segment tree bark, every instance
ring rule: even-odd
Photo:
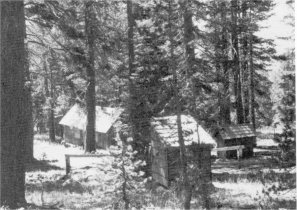
[[[222,66],[223,70],[223,83],[222,98],[220,110],[221,119],[221,123],[224,124],[231,124],[230,111],[230,74],[228,60],[228,40],[227,36],[228,34],[227,30],[226,9],[226,4],[223,0],[221,3],[222,12],[221,16],[222,24],[222,41],[221,50],[223,54],[222,58],[223,62]]]
[[[194,39],[194,29],[192,19],[192,14],[190,10],[189,9],[189,0],[185,0],[181,2],[181,7],[183,11],[184,36],[185,51],[186,59],[186,65],[188,79],[192,78],[188,75],[192,75],[194,72],[194,68],[195,54],[192,42]],[[184,141],[182,134],[181,119],[180,113],[177,112],[177,118],[178,134],[180,149],[180,159],[182,170],[183,185],[185,194],[184,207],[186,209],[190,209],[191,204],[192,192],[192,188],[190,184],[187,169],[187,163],[185,146]],[[194,85],[193,81],[189,81],[191,82],[193,97],[192,107],[195,111],[196,110],[195,99],[194,89]]]
[[[93,2],[88,0],[85,4],[85,23],[86,41],[88,58],[86,68],[88,83],[86,95],[87,120],[85,145],[85,152],[91,152],[96,150],[95,135],[96,113],[96,109],[95,86],[95,75],[94,62],[95,56],[94,58],[95,44],[95,29],[94,25],[95,15],[93,9]]]
[[[249,104],[250,118],[254,129],[256,129],[255,114],[255,106],[254,108],[255,102],[254,83],[254,74],[253,55],[253,35],[252,28],[250,27],[249,32],[249,97]],[[252,22],[252,9],[250,4],[250,26],[251,26]],[[251,2],[250,3],[251,5]]]
[[[29,68],[29,64],[28,49],[26,45],[26,51],[25,49],[26,57],[25,75],[26,79],[25,80],[27,84],[25,86],[25,96],[28,100],[27,99],[27,104],[25,107],[27,108],[26,117],[28,133],[26,137],[25,144],[26,163],[27,162],[31,162],[34,158],[33,152],[34,148],[34,132],[33,113],[33,108],[31,90],[31,82]]]
[[[129,121],[131,128],[132,137],[134,141],[138,138],[136,138],[135,118],[135,93],[135,89],[133,81],[133,74],[135,73],[134,66],[135,55],[134,48],[134,44],[133,40],[134,36],[134,28],[133,7],[132,2],[131,0],[127,0],[127,8],[128,28],[128,53],[129,83],[129,103],[128,107],[129,111]]]
[[[24,5],[23,1],[0,1],[1,15],[1,127],[0,182],[0,206],[5,205],[11,208],[17,208],[25,203],[25,176],[24,157],[25,151],[24,144],[25,138],[28,134],[28,130],[26,127],[26,114],[27,96],[25,93],[24,81],[25,83],[25,48],[24,44],[25,30]]]
[[[247,1],[243,1],[242,4],[242,17],[243,21],[242,26],[243,24],[242,37],[242,50],[243,54],[242,71],[242,76],[243,96],[243,105],[244,113],[245,123],[248,123],[249,121],[249,94],[248,90],[249,88],[248,81],[249,75],[248,77],[249,72],[248,65],[248,53],[249,49],[248,44],[248,29],[247,20],[248,22],[247,15]]]
[[[54,114],[54,108],[53,89],[52,72],[52,68],[50,64],[48,63],[47,56],[45,53],[43,57],[44,61],[44,69],[45,73],[44,80],[45,93],[46,97],[49,101],[49,107],[47,112],[48,114],[48,121],[47,125],[49,129],[49,138],[51,142],[55,142],[55,133]],[[49,82],[50,80],[50,84],[49,86]]]
[[[233,64],[234,84],[234,88],[235,100],[237,119],[237,123],[240,124],[244,123],[243,112],[242,100],[241,91],[242,86],[241,83],[241,74],[239,62],[239,49],[238,42],[239,44],[238,37],[238,22],[237,18],[238,10],[238,4],[237,0],[232,0],[231,3],[231,8],[232,28],[232,45],[233,47],[232,51],[233,57]]]

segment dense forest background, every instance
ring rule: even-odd
[[[49,130],[52,140],[55,141],[54,129],[55,123],[75,102],[89,108],[93,105],[125,107],[135,133],[143,134],[151,117],[172,114],[178,112],[191,114],[208,128],[225,123],[252,123],[255,127],[268,126],[280,121],[279,109],[274,104],[281,101],[282,94],[275,95],[269,77],[271,66],[276,61],[290,62],[293,58],[292,53],[277,54],[273,40],[260,37],[258,32],[262,30],[261,22],[269,18],[274,5],[272,1],[238,1],[191,1],[184,3],[176,1],[146,1],[128,2],[132,7],[127,10],[127,3],[120,1],[96,1],[88,3],[77,1],[65,1],[61,2],[49,1],[42,3],[31,1],[26,4],[26,43],[29,59],[30,85],[32,93],[34,126],[41,131]]]
[[[84,108],[87,114],[86,140],[84,148],[87,153],[95,150],[95,106],[123,107],[125,111],[122,121],[125,125],[125,132],[132,137],[133,149],[139,151],[136,159],[147,160],[150,141],[148,137],[150,121],[152,117],[176,115],[177,119],[183,182],[185,193],[185,209],[190,208],[191,192],[189,184],[180,114],[190,114],[201,124],[210,130],[215,130],[219,125],[251,123],[255,129],[265,126],[276,126],[280,123],[284,129],[282,135],[284,146],[291,144],[295,135],[295,58],[294,49],[282,54],[276,52],[273,40],[262,37],[259,32],[262,28],[261,23],[269,18],[274,5],[273,1],[236,0],[224,1],[173,0],[81,1],[76,0],[46,1],[25,1],[11,6],[7,2],[1,3],[1,35],[6,35],[7,40],[25,40],[24,46],[20,46],[19,55],[1,48],[1,56],[21,56],[23,70],[15,73],[15,80],[11,79],[15,72],[1,71],[3,75],[16,82],[11,84],[23,99],[22,103],[10,101],[1,102],[1,107],[15,106],[22,119],[22,126],[19,135],[23,133],[24,138],[20,147],[24,147],[27,161],[33,160],[33,132],[48,133],[51,141],[57,142],[58,122],[76,102]],[[6,32],[2,28],[8,23],[3,21],[9,14],[4,12],[6,6],[11,11],[19,11],[24,12],[18,17],[21,24],[18,30]],[[274,61],[282,62],[282,76],[279,81],[280,92],[275,93],[274,85],[268,76]],[[294,17],[288,14],[287,19],[290,25],[294,25]],[[11,65],[15,59],[11,63],[1,63],[1,68],[18,68],[4,65]],[[9,47],[9,42],[1,38],[1,46]],[[7,33],[15,33],[21,37],[7,37]],[[0,93],[13,97],[12,90]],[[294,1],[287,1],[288,5],[294,9]],[[14,157],[21,162],[18,151]],[[7,137],[18,138],[7,133]],[[281,39],[295,39],[289,36]],[[14,145],[7,143],[8,147]],[[20,174],[24,173],[23,167]]]

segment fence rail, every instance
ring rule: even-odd
[[[242,157],[243,152],[242,152],[245,147],[244,145],[239,145],[237,146],[224,147],[216,148],[212,149],[212,151],[223,152],[236,150],[237,152],[237,158],[239,161]],[[224,156],[225,158],[225,155]]]

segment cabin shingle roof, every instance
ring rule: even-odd
[[[105,133],[109,132],[108,131],[115,122],[119,117],[123,111],[122,109],[118,108],[104,107],[96,106],[96,123],[95,128],[96,132]],[[80,106],[76,104],[71,108],[61,120],[59,124],[71,127],[72,128],[76,128],[81,130],[85,130],[86,128],[86,113]]]
[[[240,138],[249,137],[255,137],[256,135],[256,134],[251,124],[242,124],[238,125],[233,125],[225,126],[220,129],[220,133],[221,137],[225,140],[230,139]]]
[[[200,141],[200,143],[205,144],[210,144],[214,146],[216,146],[216,142],[212,137],[202,126],[198,124],[194,118],[188,115],[181,115],[182,126],[183,134],[185,145],[190,145],[193,143],[197,143]],[[163,143],[168,146],[179,146],[177,129],[176,116],[168,116],[164,117],[152,118],[151,124],[154,130],[158,135]],[[199,137],[199,141],[198,140]]]

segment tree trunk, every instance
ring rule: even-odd
[[[48,116],[48,121],[47,125],[49,129],[49,138],[51,142],[55,142],[55,133],[54,114],[53,90],[52,77],[52,68],[50,64],[48,63],[47,56],[45,53],[43,57],[44,61],[44,68],[45,74],[44,81],[45,93],[46,97],[49,101]],[[51,84],[49,88],[49,80]],[[47,78],[50,77],[50,79]]]
[[[135,90],[133,80],[132,78],[135,71],[134,68],[134,58],[135,60],[134,45],[133,41],[134,33],[134,27],[133,8],[132,2],[131,0],[127,0],[127,8],[128,28],[128,61],[129,67],[128,65],[129,71],[129,103],[128,107],[129,111],[129,122],[131,127],[132,137],[135,142],[136,138],[136,132],[134,123],[135,119],[135,115],[134,117],[135,111]]]
[[[221,50],[223,54],[223,65],[222,63],[223,71],[223,87],[222,94],[221,109],[220,107],[221,112],[220,113],[222,121],[220,122],[223,124],[229,124],[231,123],[230,112],[230,84],[230,74],[228,60],[228,53],[227,55],[228,49],[228,43],[227,30],[226,26],[227,22],[226,17],[226,4],[223,0],[223,2],[221,2],[222,12],[221,16],[222,24],[222,41]]]
[[[88,51],[88,58],[86,68],[88,83],[86,95],[87,120],[85,145],[85,152],[91,152],[96,150],[95,132],[96,110],[95,86],[95,71],[94,67],[95,35],[95,29],[94,25],[95,15],[93,11],[93,2],[88,0],[85,4],[85,28],[87,40],[86,44]]]
[[[0,1],[1,9],[1,137],[0,182],[0,204],[1,206],[5,205],[11,208],[17,208],[25,203],[25,176],[24,157],[25,151],[24,144],[25,138],[28,134],[28,130],[26,127],[26,114],[27,96],[25,93],[24,80],[25,82],[25,48],[24,44],[25,30],[24,5],[23,1]]]
[[[188,78],[186,78],[191,80],[190,74],[191,76],[194,72],[194,68],[195,54],[192,42],[194,39],[194,31],[192,19],[192,14],[190,10],[189,9],[189,0],[185,0],[181,2],[181,7],[183,11],[184,36],[185,51],[186,57],[186,66]],[[178,113],[177,116],[178,135],[180,148],[180,159],[181,163],[184,189],[185,194],[184,207],[186,209],[190,209],[190,204],[192,196],[192,188],[190,184],[187,169],[187,163],[185,147],[184,140],[182,134],[181,120],[180,113]],[[192,105],[194,110],[196,110],[195,101],[194,84],[193,81],[189,81],[191,82],[193,97]]]
[[[25,50],[26,55],[26,59],[25,76],[26,77],[25,81],[30,84],[25,85],[25,96],[28,100],[27,101],[28,104],[25,106],[28,110],[26,114],[27,124],[26,124],[28,131],[25,142],[25,146],[26,162],[31,162],[34,158],[33,152],[34,140],[34,132],[33,113],[33,108],[31,90],[31,82],[29,68],[28,48],[26,46],[26,52]]]
[[[243,97],[243,105],[244,113],[245,123],[248,123],[249,121],[249,95],[248,90],[249,88],[248,81],[249,75],[248,77],[249,72],[248,67],[248,37],[247,14],[247,1],[243,1],[242,4],[242,17],[243,21],[242,26],[243,24],[242,37],[242,50],[243,54],[242,73],[242,77]]]
[[[255,102],[254,83],[254,74],[253,55],[253,33],[251,27],[249,30],[249,107],[251,123],[252,123],[254,129],[256,129],[255,116],[255,106],[254,108]],[[252,17],[251,4],[250,6],[250,25],[252,21]]]
[[[56,133],[55,122],[55,113],[54,115],[55,107],[55,97],[54,92],[55,88],[55,84],[53,76],[53,68],[51,64],[49,69],[50,71],[50,124],[50,128],[49,132],[51,141],[54,142],[55,142],[56,139],[55,138]],[[54,59],[53,52],[51,48],[50,53],[52,61]]]
[[[234,83],[234,87],[235,101],[237,117],[237,123],[240,124],[244,123],[243,112],[242,100],[241,91],[242,86],[241,83],[241,74],[239,62],[239,56],[238,35],[238,25],[237,20],[238,8],[238,4],[237,0],[232,0],[231,3],[231,8],[232,28],[232,42],[233,50],[232,48],[233,59],[233,63]]]

